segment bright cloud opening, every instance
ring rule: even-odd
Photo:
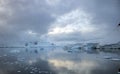
[[[91,17],[86,13],[80,10],[75,10],[71,12],[63,15],[59,17],[58,17],[57,21],[52,25],[56,27],[53,27],[51,28],[49,33],[47,34],[57,34],[66,33],[64,34],[69,33],[78,32],[84,34],[92,32],[93,32],[97,29],[91,24]]]
[[[54,29],[47,34],[57,34],[66,33],[70,33],[74,32],[74,28],[70,27],[71,26],[68,26],[64,27],[58,27],[52,28]]]

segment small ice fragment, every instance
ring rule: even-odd
[[[7,54],[2,55],[5,56],[7,56]]]
[[[20,73],[22,71],[16,71]]]
[[[111,59],[113,57],[109,56],[104,56],[104,59]]]
[[[33,74],[33,72],[29,72],[32,74]]]

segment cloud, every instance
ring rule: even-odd
[[[97,25],[91,22],[94,22],[92,21],[93,17],[88,13],[83,11],[84,10],[77,9],[75,10],[74,10],[70,12],[58,17],[56,21],[52,24],[50,29],[48,33],[48,36],[50,36],[50,38],[54,40],[59,42],[60,41],[76,42],[79,41],[77,42],[82,42],[86,41],[99,39],[103,38],[103,35],[107,34],[106,33],[105,29],[107,29],[107,25],[101,24],[102,25]]]
[[[51,27],[49,32],[48,33],[52,39],[58,42],[66,42],[64,41],[73,42],[94,42],[107,43],[111,43],[120,41],[120,32],[119,27],[117,27],[118,22],[119,24],[119,9],[118,0],[116,1],[111,1],[113,0],[107,1],[99,1],[91,0],[93,1],[84,0],[86,1],[81,0],[80,1],[74,2],[72,3],[73,7],[71,7],[72,10],[64,14],[59,16],[56,21],[52,24],[52,27]],[[73,1],[69,2],[70,3]],[[75,4],[77,5],[74,5]],[[72,9],[73,8],[75,9]]]
[[[52,17],[50,13],[46,11],[46,7],[43,7],[46,5],[42,5],[42,3],[46,4],[45,3],[44,1],[41,1],[41,5],[37,6],[36,1],[38,0],[34,1],[22,0],[23,1],[19,0],[18,1],[14,0],[10,0],[12,1],[6,0],[7,1],[0,0],[1,4],[2,4],[0,8],[1,8],[0,15],[1,16],[0,19],[1,19],[0,24],[0,30],[1,40],[12,40],[16,39],[15,40],[19,39],[23,40],[25,38],[21,36],[24,36],[30,38],[30,36],[28,37],[26,31],[27,32],[29,30],[34,31],[36,34],[41,35],[47,32],[48,29],[51,22],[54,21],[54,17]]]
[[[46,0],[47,4],[50,5],[56,5],[61,1],[59,0]]]
[[[84,41],[96,41],[100,42],[100,41],[104,43],[104,41],[107,43],[113,42],[120,41],[119,37],[120,35],[120,31],[118,27],[116,27],[120,20],[120,13],[119,8],[120,10],[120,4],[119,6],[120,1],[118,0],[105,0],[107,1],[102,0],[100,1],[94,0],[88,1],[90,0],[70,0],[72,1],[66,0],[40,0],[35,0],[31,1],[27,0],[10,0],[12,1],[6,0],[0,0],[0,41],[2,42],[12,40],[10,41],[17,40],[39,40],[40,38],[44,38],[44,40],[46,40],[45,38],[49,39],[51,41],[62,41],[60,42],[70,41],[74,42],[79,41],[77,42]],[[34,32],[37,35],[34,35],[34,37],[29,35],[28,31]],[[107,36],[110,35],[109,37]]]
[[[54,30],[49,33],[52,34],[56,33],[54,34],[59,33],[66,33],[73,32],[77,31],[82,32],[84,33],[93,31],[94,29],[92,26],[92,24],[90,22],[91,19],[89,15],[88,15],[84,12],[81,10],[74,10],[70,12],[59,17],[58,17],[57,21],[51,26],[55,26],[55,28],[53,29]],[[63,27],[58,27],[61,26]]]

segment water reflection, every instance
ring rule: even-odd
[[[58,48],[37,48],[25,49],[21,48],[17,49],[8,49],[10,48],[2,49],[1,47],[0,58],[0,74],[117,74],[117,72],[120,66],[120,62],[118,59],[117,61],[113,60],[105,59],[104,56],[110,56],[119,58],[119,54],[107,53],[102,52],[98,53],[94,53],[90,54],[85,52],[69,52],[65,51],[60,47],[56,47]]]

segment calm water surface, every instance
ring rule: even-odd
[[[119,58],[120,56],[119,54],[113,53],[106,53],[102,52],[96,53],[78,52],[77,51],[71,52],[66,51],[60,47],[55,47],[57,48],[43,48],[45,49],[37,48],[26,49],[24,48],[0,48],[0,74],[117,74],[118,70],[120,67],[120,61],[118,60],[110,60],[109,57],[115,58]]]

